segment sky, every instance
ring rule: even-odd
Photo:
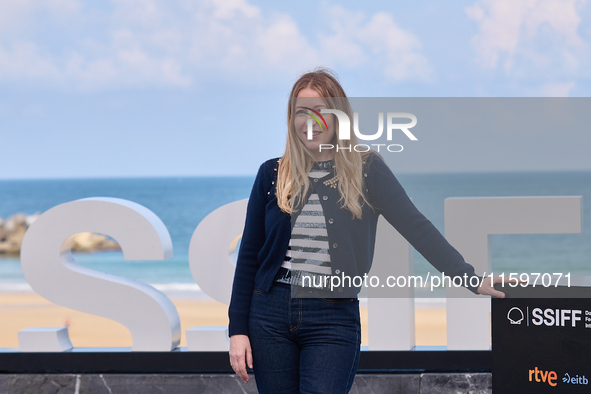
[[[370,1],[309,1],[289,2],[242,0],[116,0],[110,1],[52,0],[0,0],[0,179],[254,175],[262,161],[282,155],[284,149],[286,104],[291,87],[300,74],[321,65],[333,69],[350,97],[588,97],[591,86],[591,5],[585,0],[538,0]],[[584,127],[547,131],[529,127],[500,132],[490,131],[467,137],[449,132],[429,141],[436,129],[418,136],[417,149],[397,158],[400,172],[591,170],[586,147],[591,146],[591,137]],[[480,154],[488,144],[500,154]]]

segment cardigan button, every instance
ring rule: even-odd
[[[338,245],[337,243],[333,243],[332,247],[333,245],[333,249],[334,247],[335,249],[339,246]]]
[[[326,195],[322,197],[324,201],[328,200],[328,195],[327,197]]]
[[[334,223],[334,219],[332,218],[331,217],[328,221],[329,224],[333,224]]]
[[[339,275],[341,271],[338,269],[336,269],[335,272],[336,275]]]
[[[364,173],[364,177],[367,177],[368,176],[367,173]]]
[[[276,184],[275,183],[275,181],[272,181],[272,185]]]
[[[313,181],[313,182],[317,183],[315,182],[318,182],[318,178],[314,178]]]

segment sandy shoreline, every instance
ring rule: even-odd
[[[18,330],[30,327],[55,327],[67,325],[72,343],[76,347],[131,347],[132,339],[127,329],[120,324],[105,318],[80,312],[53,304],[35,293],[0,293],[0,348],[18,348]],[[226,305],[202,296],[198,297],[190,297],[180,294],[168,294],[178,311],[180,317],[182,334],[180,346],[186,346],[185,331],[193,326],[226,326],[228,322]],[[439,305],[418,306],[415,311],[416,327],[416,346],[440,346],[446,344],[446,320],[445,309]],[[362,345],[367,345],[367,308],[361,305],[362,333]]]

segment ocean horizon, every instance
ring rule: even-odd
[[[59,204],[87,197],[113,197],[127,199],[142,205],[154,212],[166,225],[173,241],[174,257],[161,261],[125,261],[119,251],[98,252],[86,254],[76,253],[74,258],[77,262],[90,268],[150,284],[163,291],[200,292],[189,271],[188,250],[191,237],[196,227],[209,213],[226,204],[248,198],[255,176],[201,176],[196,177],[137,177],[0,180],[0,218],[5,219],[17,213],[31,214],[42,213]],[[399,180],[417,207],[442,233],[444,228],[444,199],[450,197],[553,196],[583,196],[583,202],[591,197],[591,171],[539,171],[535,172],[485,172],[396,174]],[[571,272],[573,276],[591,276],[591,232],[584,223],[591,223],[591,210],[583,204],[583,232],[579,234],[492,235],[492,267],[494,273]],[[23,291],[30,289],[23,277],[18,257],[0,257],[0,292]],[[422,275],[436,271],[415,251],[415,274]]]

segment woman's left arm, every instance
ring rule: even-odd
[[[381,157],[376,155],[372,159],[367,170],[367,178],[370,201],[374,206],[397,231],[439,271],[450,277],[467,275],[469,285],[469,278],[477,276],[482,286],[467,286],[472,292],[500,297],[504,297],[503,293],[494,289],[493,284],[501,281],[500,277],[493,280],[487,277],[483,280],[475,274],[473,266],[465,262],[461,255],[443,236],[436,228],[414,205],[397,179]]]

